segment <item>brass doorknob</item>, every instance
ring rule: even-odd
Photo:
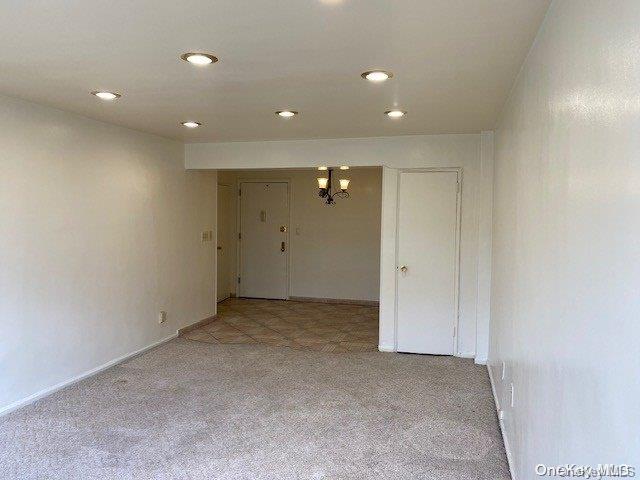
[[[400,267],[400,271],[403,273],[406,273],[408,269],[408,267],[403,265],[403,266]]]

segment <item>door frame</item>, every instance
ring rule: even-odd
[[[219,203],[220,191],[220,187],[227,187],[231,188],[231,195],[233,195],[234,183],[224,183],[216,182],[216,228],[214,229],[215,235],[215,245],[216,249],[215,272],[215,299],[216,305],[221,302],[231,297],[231,293],[229,290],[229,296],[222,300],[218,301],[219,286],[218,279],[218,275],[220,267],[218,260],[217,254],[220,237],[220,219],[217,213]],[[228,259],[230,263],[233,259]]]
[[[240,277],[242,270],[242,248],[240,236],[241,230],[241,215],[242,201],[240,193],[243,183],[285,183],[287,187],[288,221],[286,236],[286,240],[288,248],[288,252],[286,266],[286,300],[289,300],[291,288],[291,260],[292,256],[291,239],[292,205],[291,178],[244,178],[240,177],[237,181],[237,200],[236,223],[237,227],[236,238],[237,245],[236,252],[236,277]],[[236,297],[242,297],[242,283],[236,283]]]
[[[400,214],[401,177],[403,173],[419,173],[452,172],[457,174],[456,213],[455,244],[454,287],[454,301],[455,309],[453,344],[453,356],[458,356],[459,352],[458,344],[460,313],[460,259],[461,225],[463,178],[463,167],[435,167],[433,168],[410,168],[398,169],[396,192],[396,214],[395,237],[395,291],[394,314],[394,351],[398,352],[398,306],[399,300],[398,291],[399,259],[399,224]]]

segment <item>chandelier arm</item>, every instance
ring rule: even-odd
[[[338,198],[349,198],[351,194],[344,189],[340,189],[334,193],[332,190],[332,168],[327,168],[327,181],[326,188],[320,188],[319,196],[324,199],[327,205],[335,205]]]

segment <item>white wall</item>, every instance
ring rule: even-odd
[[[476,352],[477,326],[481,333],[489,327],[485,321],[477,325],[476,318],[478,295],[478,263],[487,250],[478,251],[479,237],[479,212],[487,210],[478,203],[487,199],[481,192],[487,188],[482,184],[481,167],[481,135],[417,135],[412,136],[342,139],[194,144],[187,144],[185,166],[190,169],[280,168],[315,167],[325,164],[359,166],[383,166],[380,299],[380,348],[392,351],[395,347],[395,295],[396,261],[395,257],[396,191],[398,169],[410,168],[458,167],[463,169],[460,304],[458,347],[459,354],[472,357]],[[480,349],[487,351],[485,334],[485,343]]]
[[[322,174],[315,169],[297,170],[286,169],[269,170],[219,171],[219,181],[226,183],[233,183],[236,193],[239,180],[289,180],[291,200],[290,251],[290,296],[375,301],[379,300],[381,186],[381,168],[358,168],[344,172],[334,171],[334,182],[343,177],[351,179],[350,187],[351,199],[337,199],[336,205],[329,207],[319,198],[316,178]],[[231,205],[233,222],[229,225],[237,239],[236,210],[238,204]],[[227,276],[231,278],[237,278],[236,261]],[[234,248],[230,253],[235,260],[236,253]]]
[[[0,96],[0,410],[115,359],[175,334],[176,329],[214,314],[214,242],[200,243],[199,231],[215,227],[215,173],[185,172],[183,144],[86,119],[75,115]],[[159,310],[168,310],[168,321],[160,326],[157,320]]]
[[[476,350],[476,363],[487,364],[489,345],[491,290],[492,234],[492,225],[494,162],[494,132],[482,132],[481,136],[480,171],[480,178],[478,194],[478,263],[477,296]]]
[[[639,42],[640,4],[637,0],[599,1],[567,0],[553,2],[500,120],[496,135],[493,249],[493,274],[490,364],[500,403],[506,414],[504,424],[518,480],[534,478],[534,465],[625,463],[640,467],[640,357],[638,343],[640,336],[640,68]],[[509,407],[509,383],[514,384],[514,408]],[[500,380],[502,361],[506,362],[506,380]]]

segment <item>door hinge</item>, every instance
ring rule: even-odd
[[[238,233],[238,239],[241,240],[242,238],[241,233]]]
[[[241,282],[241,277],[238,277],[237,280],[238,284],[242,283]]]
[[[241,189],[238,190],[238,195],[241,196]]]

